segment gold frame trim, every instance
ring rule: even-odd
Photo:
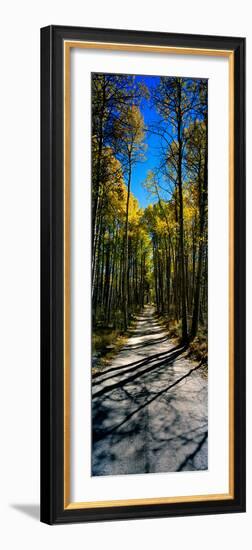
[[[234,499],[234,246],[234,115],[234,50],[222,50],[144,45],[136,45],[121,43],[117,43],[82,41],[65,41],[64,43],[64,510],[86,509],[119,506],[132,506],[156,504],[227,500]],[[70,320],[71,303],[70,288],[70,198],[71,137],[70,132],[71,127],[70,114],[71,99],[70,94],[71,83],[70,66],[70,56],[72,48],[141,52],[152,52],[166,54],[189,55],[201,55],[217,57],[226,57],[229,61],[229,492],[222,494],[214,494],[135,499],[87,502],[71,502],[70,477],[70,361],[71,353]]]

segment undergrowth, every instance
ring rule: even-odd
[[[109,364],[116,354],[123,348],[136,324],[136,317],[132,316],[129,325],[127,332],[121,329],[116,329],[112,327],[100,327],[93,330],[92,337],[92,368],[93,372],[95,372],[105,365]]]
[[[197,336],[193,340],[189,341],[187,352],[187,356],[196,361],[201,361],[204,366],[204,372],[207,377],[208,353],[208,337],[207,328],[199,325]],[[174,339],[175,343],[179,344],[181,340],[181,331],[182,333],[181,320],[177,321],[174,319],[168,319],[161,315],[157,315],[159,323],[164,327],[168,334],[169,338]]]

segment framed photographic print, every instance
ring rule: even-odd
[[[41,521],[51,524],[60,523],[234,512],[245,512],[245,38],[240,38],[52,26],[41,29]]]

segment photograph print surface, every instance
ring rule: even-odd
[[[92,97],[92,322],[92,476],[194,471],[208,470],[208,188],[208,83],[206,79],[165,76],[146,76],[123,74],[91,73]]]

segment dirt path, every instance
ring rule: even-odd
[[[92,475],[114,475],[208,469],[207,433],[207,382],[197,370],[186,376],[197,364],[186,358],[184,349],[173,344],[157,321],[152,307],[146,306],[142,314],[138,319],[136,328],[124,347],[107,368],[93,375],[92,408],[93,430]]]

